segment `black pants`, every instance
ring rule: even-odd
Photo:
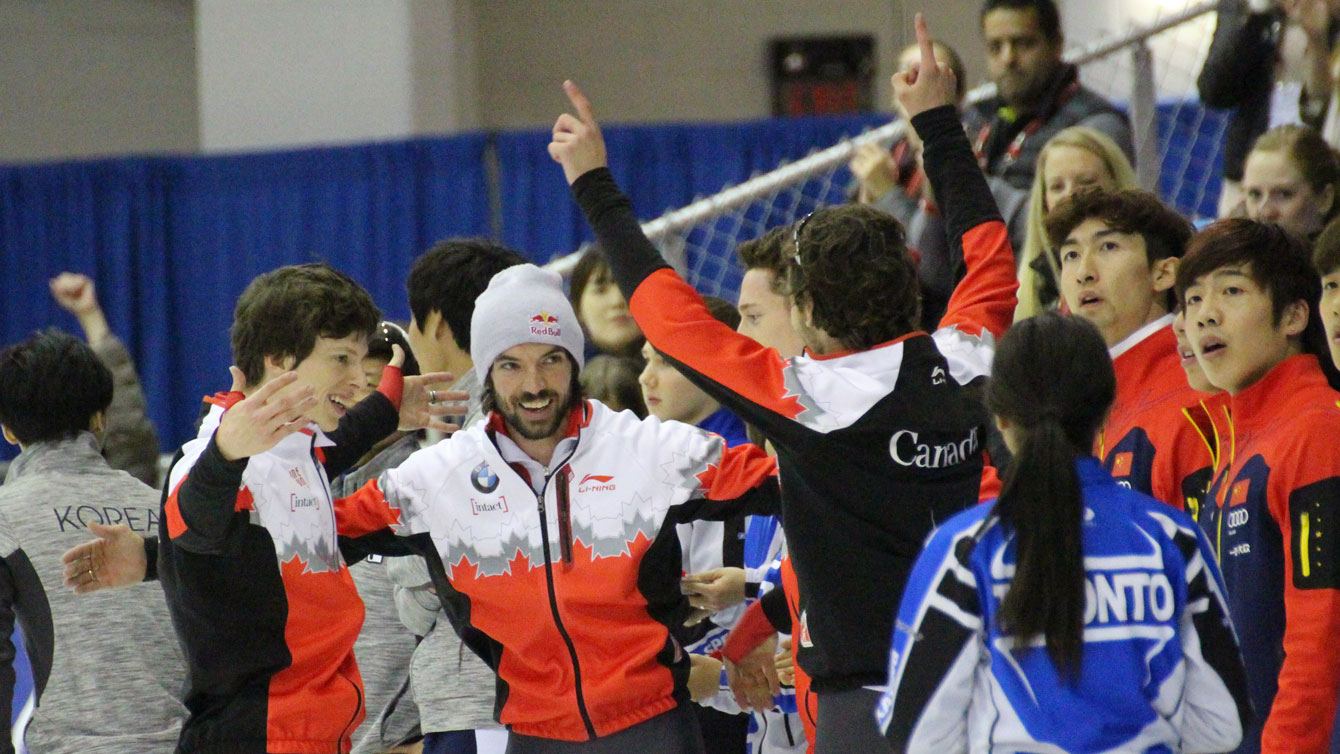
[[[860,688],[852,690],[819,693],[815,754],[826,754],[873,753],[890,751],[888,745],[879,733],[874,716],[875,708],[880,698],[880,692]]]
[[[581,742],[562,741],[518,735],[514,731],[510,736],[506,754],[705,754],[702,738],[697,719],[690,705],[683,705],[613,734],[593,740]]]
[[[713,708],[695,704],[693,705],[701,730],[706,754],[743,754],[746,748],[750,717],[747,713],[737,714],[729,714]]]

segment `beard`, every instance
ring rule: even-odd
[[[521,437],[528,440],[541,440],[553,437],[566,421],[576,401],[571,393],[561,394],[553,390],[545,390],[538,393],[523,392],[513,398],[500,401],[499,411],[509,427]],[[547,416],[532,419],[525,416],[520,403],[532,403],[550,399],[549,412]]]

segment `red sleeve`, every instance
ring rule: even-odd
[[[1332,419],[1323,426],[1306,427],[1293,435],[1299,441],[1276,455],[1269,482],[1269,505],[1283,535],[1285,631],[1283,642],[1285,658],[1280,671],[1278,690],[1262,735],[1262,753],[1329,753],[1330,734],[1340,692],[1340,590],[1340,555],[1336,552],[1340,534],[1340,458],[1330,443],[1308,442],[1298,438],[1340,437],[1340,422]]]
[[[660,269],[646,277],[638,286],[630,300],[630,311],[652,345],[678,366],[683,366],[732,394],[786,418],[793,418],[803,410],[796,397],[787,395],[782,369],[785,363],[776,350],[764,347],[752,339],[736,332],[713,317],[697,292],[670,269]]]
[[[707,499],[715,501],[735,500],[743,497],[768,482],[775,482],[777,471],[776,461],[761,448],[748,443],[732,447],[725,447],[723,442],[724,449],[718,463],[712,465],[697,477]]]
[[[749,605],[736,624],[730,631],[721,651],[724,658],[737,665],[751,652],[777,633],[764,612],[762,602],[757,600]]]
[[[404,377],[402,367],[387,365],[383,370],[377,390],[385,396],[399,412],[403,393]]]
[[[402,524],[401,511],[388,503],[380,488],[378,480],[372,479],[351,495],[334,501],[337,531],[341,536],[358,537]]]
[[[1001,337],[1012,323],[1017,301],[1018,286],[1013,250],[1010,243],[1005,223],[999,219],[988,221],[974,227],[963,234],[962,241],[966,274],[956,287],[949,301],[946,312],[938,325],[943,328],[955,327],[969,334],[980,336],[983,330],[989,331],[997,338]]]
[[[1210,447],[1200,428],[1179,409],[1176,416],[1169,414],[1165,425],[1169,430],[1168,437],[1156,441],[1153,465],[1151,472],[1151,496],[1180,509],[1186,509],[1186,483],[1188,478],[1214,464]]]

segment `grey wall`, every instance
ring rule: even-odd
[[[192,1],[179,0],[0,0],[0,89],[6,98],[0,110],[0,161],[11,162],[146,152],[188,152],[197,149],[196,79]]]

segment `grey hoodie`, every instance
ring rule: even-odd
[[[26,734],[28,749],[43,754],[148,754],[173,752],[186,711],[180,700],[185,677],[185,667],[159,585],[150,583],[78,596],[62,584],[62,553],[91,539],[88,523],[127,524],[138,534],[152,536],[157,532],[160,494],[124,472],[111,469],[99,453],[97,439],[85,431],[71,439],[31,444],[12,462],[0,492],[0,514],[9,533],[29,556],[49,599],[55,633],[54,656],[50,679]]]

